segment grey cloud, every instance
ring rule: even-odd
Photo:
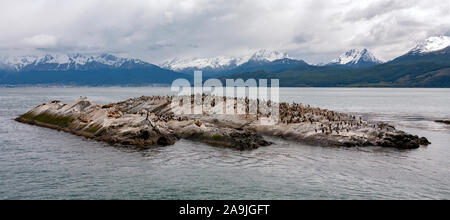
[[[153,44],[152,44],[148,47],[150,51],[151,50],[161,50],[166,48],[170,48],[176,46],[176,44],[169,42],[164,41],[161,41],[157,42]]]
[[[314,63],[323,62],[350,48],[368,47],[385,59],[400,55],[415,43],[431,34],[449,34],[449,4],[448,0],[411,1],[407,0],[376,0],[370,1],[338,0],[274,0],[270,1],[250,0],[148,0],[113,1],[96,0],[86,1],[68,0],[64,1],[56,0],[28,1],[19,0],[15,1],[0,1],[0,55],[51,52],[68,52],[95,53],[112,52],[132,56],[156,63],[176,57],[203,57],[223,55],[238,56],[260,49],[274,49],[288,51],[291,55]]]
[[[299,44],[303,44],[311,41],[312,39],[313,41],[312,36],[305,34],[301,35],[299,35],[295,36],[293,42]]]
[[[196,44],[189,44],[188,47],[195,48],[200,48],[200,45]]]
[[[350,20],[348,21],[363,19],[367,20],[372,19],[377,16],[380,16],[385,14],[394,12],[399,10],[406,9],[410,7],[413,7],[416,3],[416,1],[410,0],[399,1],[397,0],[388,0],[386,1],[375,1],[372,3],[362,8],[356,8],[347,13],[346,20]]]

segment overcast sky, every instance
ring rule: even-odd
[[[0,0],[0,55],[24,55],[48,53],[99,53],[106,52],[135,57],[157,64],[165,60],[177,57],[241,56],[260,49],[287,51],[291,57],[300,58],[312,63],[325,62],[352,48],[368,48],[379,58],[387,60],[405,53],[419,41],[434,35],[450,35],[450,0],[430,0],[424,1],[404,0],[230,0],[57,0]]]

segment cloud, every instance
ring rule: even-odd
[[[293,42],[299,44],[303,44],[311,41],[312,40],[313,40],[311,36],[307,34],[302,34],[295,36]]]
[[[262,49],[272,49],[288,51],[291,56],[315,63],[328,61],[348,49],[366,47],[382,59],[390,59],[407,51],[419,41],[431,35],[449,34],[450,4],[449,0],[431,0],[427,1],[407,0],[374,0],[370,1],[350,0],[203,0],[131,0],[127,1],[99,0],[82,1],[72,0],[41,0],[37,1],[25,0],[10,1],[0,0],[0,55],[57,52],[63,53],[70,52],[93,53],[112,52],[137,57],[155,63],[176,57],[203,57],[224,55],[238,56]]]
[[[166,48],[170,48],[176,46],[176,44],[166,41],[162,40],[164,41],[159,41],[154,43],[149,46],[149,50],[161,50]]]
[[[376,17],[384,16],[384,15],[392,13],[397,13],[402,10],[407,10],[418,3],[414,0],[397,1],[399,0],[388,0],[386,1],[371,1],[370,4],[352,9],[346,16],[346,20],[352,21],[359,20],[368,20],[373,19]]]
[[[25,37],[24,42],[25,44],[34,48],[53,48],[57,46],[57,39],[55,36],[44,34],[41,34],[26,38]]]

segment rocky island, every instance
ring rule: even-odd
[[[95,104],[83,96],[72,104],[64,104],[58,101],[42,104],[17,118],[16,121],[29,124],[58,130],[93,139],[110,143],[146,147],[157,145],[173,145],[177,140],[184,139],[202,142],[211,145],[232,148],[238,150],[250,150],[265,146],[272,145],[269,141],[265,140],[265,136],[270,136],[298,142],[309,145],[350,147],[363,146],[378,146],[402,149],[414,149],[431,144],[427,139],[405,133],[386,123],[370,122],[351,115],[312,107],[299,104],[280,103],[277,123],[272,125],[262,125],[259,121],[269,116],[261,113],[259,108],[257,114],[249,114],[247,106],[259,104],[260,100],[251,100],[245,99],[244,114],[221,115],[213,112],[204,112],[200,114],[174,114],[180,111],[178,105],[172,105],[173,97],[145,96],[138,98],[133,98],[122,102],[105,105]],[[230,107],[236,111],[238,99],[234,97],[235,102],[228,102],[224,107]],[[202,96],[204,100],[208,98],[225,100],[234,98]],[[191,102],[196,102],[192,96]],[[229,103],[235,106],[225,106]],[[214,107],[214,101],[210,104]]]
[[[441,123],[445,124],[450,125],[450,120],[438,120],[434,121],[437,123]]]

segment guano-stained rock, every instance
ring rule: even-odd
[[[186,139],[202,142],[210,145],[227,147],[239,150],[251,150],[273,144],[264,139],[263,135],[277,137],[310,145],[351,147],[360,146],[378,146],[402,149],[414,149],[431,144],[426,138],[420,138],[398,130],[386,123],[369,122],[355,116],[297,104],[280,103],[279,123],[269,126],[263,126],[258,122],[263,118],[271,116],[260,113],[258,108],[258,114],[248,114],[248,106],[258,104],[260,100],[245,100],[246,105],[238,107],[234,101],[224,108],[239,110],[245,114],[215,114],[225,106],[215,106],[215,100],[209,110],[200,115],[178,115],[173,112],[180,112],[180,107],[171,106],[172,97],[142,97],[106,105],[98,105],[93,103],[86,98],[81,98],[69,105],[56,101],[40,105],[15,120],[20,122],[63,131],[105,142],[146,147],[157,145],[173,145],[178,139]],[[228,100],[224,97],[203,96],[203,100],[210,99],[219,99]]]

